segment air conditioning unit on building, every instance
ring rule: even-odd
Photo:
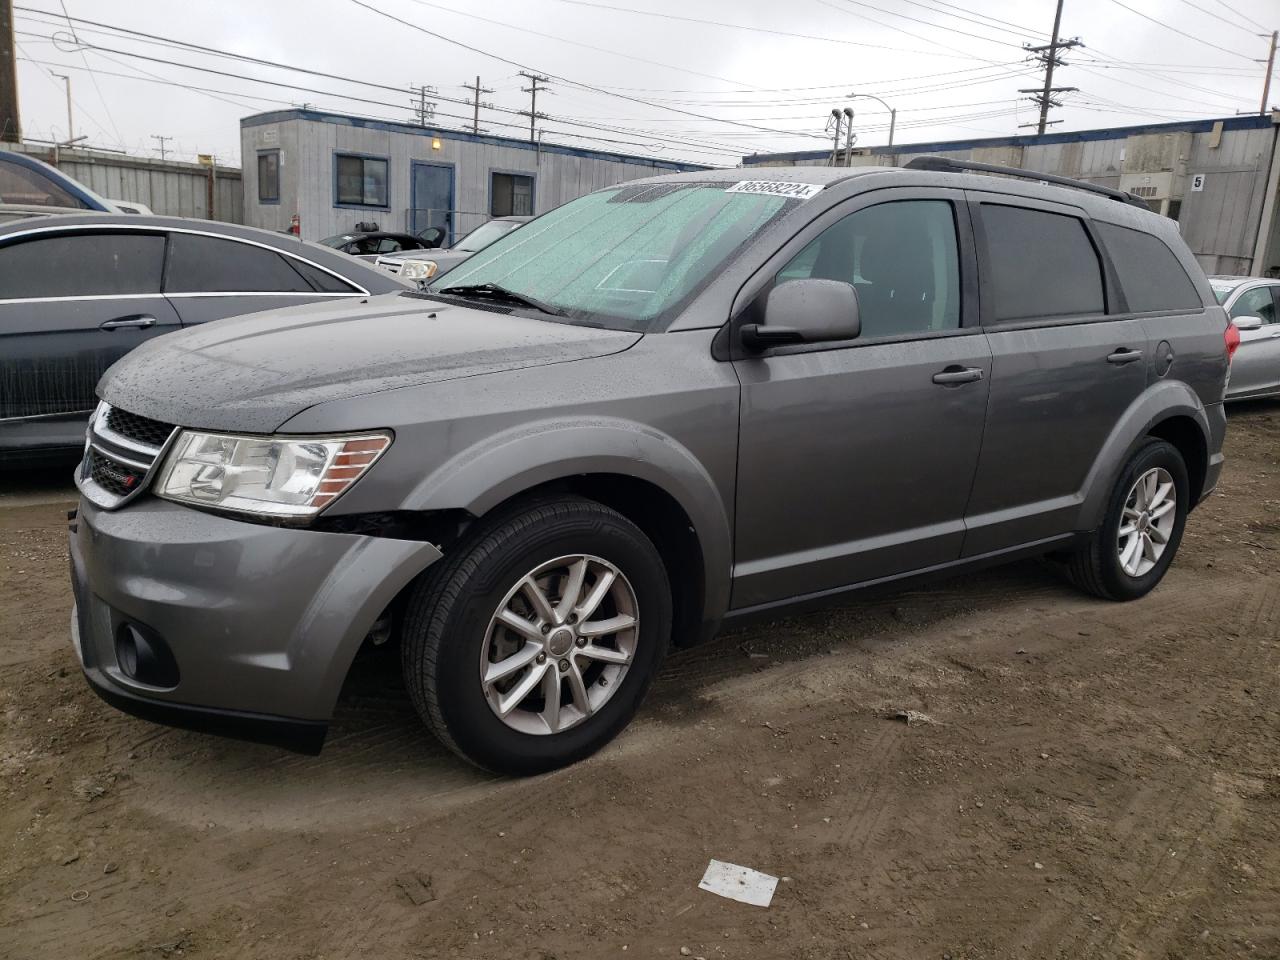
[[[1151,173],[1125,173],[1121,175],[1119,188],[1145,200],[1164,200],[1172,197],[1175,174],[1171,171]]]

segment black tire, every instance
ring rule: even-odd
[[[670,643],[672,606],[667,573],[658,551],[641,530],[618,512],[595,501],[568,497],[529,503],[482,522],[418,585],[407,606],[401,645],[403,671],[409,695],[418,713],[436,736],[459,756],[485,769],[504,774],[530,775],[570,764],[593,753],[619,733],[636,712]],[[598,711],[560,733],[529,734],[510,728],[489,706],[479,677],[479,663],[490,621],[512,587],[542,563],[571,554],[593,555],[608,561],[622,571],[636,597],[639,623],[634,656],[616,689]]]
[[[1183,457],[1171,443],[1149,437],[1131,456],[1114,484],[1101,527],[1093,533],[1088,543],[1068,560],[1068,574],[1077,587],[1095,596],[1115,601],[1130,601],[1146,595],[1160,582],[1174,558],[1181,540],[1190,503],[1189,481]],[[1173,479],[1176,498],[1174,525],[1164,551],[1151,569],[1141,576],[1131,576],[1123,570],[1117,548],[1118,537],[1126,498],[1139,477],[1156,466],[1165,469]]]

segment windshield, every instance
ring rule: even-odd
[[[1210,285],[1218,304],[1224,304],[1236,288],[1240,286],[1240,282],[1224,283],[1211,280]]]
[[[571,320],[576,318],[613,329],[644,332],[656,329],[714,276],[742,247],[782,213],[800,202],[790,197],[729,191],[733,183],[667,183],[632,185],[594,193],[571,202],[508,234],[428,287],[437,294],[451,287],[493,285],[553,307]]]
[[[317,241],[322,245],[332,248],[338,248],[355,239],[353,235],[337,235]]]
[[[509,221],[491,220],[482,225],[469,233],[457,243],[454,249],[463,252],[477,252],[487,247],[499,238],[522,224],[517,221]]]

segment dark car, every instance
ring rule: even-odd
[[[1177,554],[1188,513],[1214,490],[1223,463],[1224,385],[1238,336],[1174,223],[1128,194],[1091,184],[1047,185],[1047,175],[984,165],[915,161],[905,169],[803,167],[682,173],[608,187],[567,203],[489,247],[422,292],[248,316],[160,340],[121,362],[103,379],[69,542],[76,607],[71,636],[89,682],[109,703],[154,719],[318,749],[356,653],[366,641],[398,640],[408,699],[443,743],[478,765],[512,774],[537,772],[582,758],[618,734],[638,708],[668,649],[712,636],[722,624],[1029,556],[1051,555],[1086,593],[1120,602],[1155,590]]]
[[[476,253],[484,249],[502,237],[533,219],[529,216],[506,216],[492,219],[468,233],[452,247],[434,252],[410,251],[376,257],[377,266],[406,280],[421,284],[444,275]]]
[[[87,211],[115,213],[124,212],[111,201],[99,196],[85,186],[56,168],[37,159],[15,151],[0,151],[0,222],[40,215],[76,213]]]
[[[405,288],[396,278],[325,248],[284,235],[212,221],[130,215],[71,214],[0,223],[0,465],[81,450],[98,379],[110,364],[147,339],[194,324],[292,303],[351,299]]]
[[[380,255],[408,251],[417,251],[439,248],[447,235],[444,227],[430,227],[418,234],[378,231],[357,231],[331,236],[318,241],[323,245],[347,254],[371,261]]]

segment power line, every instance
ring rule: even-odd
[[[935,29],[944,30],[948,33],[961,35],[991,43],[1018,48],[1020,45],[1011,41],[996,38],[980,34],[976,34],[953,27],[939,24],[908,15],[899,13],[859,0],[844,0],[844,2],[854,6],[863,7],[888,15],[897,17]],[[913,2],[913,0],[904,0],[904,2]],[[949,16],[957,16],[953,14],[943,14]]]
[[[89,70],[89,76],[109,122],[115,133],[118,143],[123,147],[123,138],[115,121],[107,101],[89,64],[85,53],[81,50],[81,57],[84,64]],[[71,33],[73,41],[78,42],[72,22],[64,0],[59,0],[65,18]]]
[[[1252,36],[1255,36],[1255,30],[1230,20],[1222,18],[1221,16],[1210,11],[1191,0],[1181,0],[1182,3],[1210,17],[1216,22],[1220,22],[1244,31]]]
[[[1268,30],[1266,27],[1227,4],[1222,0],[1216,0],[1220,5],[1236,16],[1242,19],[1263,31]]]
[[[1142,18],[1191,40],[1228,54],[1245,59],[1250,59],[1239,52],[1223,47],[1181,30],[1125,4],[1120,0],[1110,0],[1116,5]]]

